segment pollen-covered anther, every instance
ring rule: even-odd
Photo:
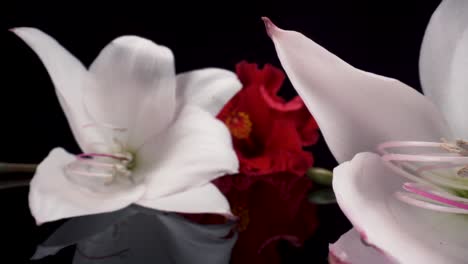
[[[463,177],[468,177],[468,165],[465,166],[457,171],[457,175]]]
[[[448,151],[448,152],[458,154],[464,156],[468,156],[468,142],[460,139],[455,141],[455,143],[451,143],[444,139],[442,139],[441,148],[442,148]]]
[[[240,139],[245,139],[249,138],[250,135],[252,130],[252,123],[249,116],[246,112],[233,112],[226,118],[225,122],[231,133],[235,138]]]
[[[468,141],[463,140],[459,139],[460,140],[456,140],[456,145],[460,148],[461,148],[466,151],[468,152]]]

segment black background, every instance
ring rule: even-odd
[[[272,43],[265,33],[260,16],[269,16],[279,27],[300,31],[356,67],[379,74],[396,78],[419,90],[418,67],[419,49],[427,22],[440,1],[431,0],[409,1],[310,1],[259,2],[249,1],[220,1],[213,3],[174,1],[160,3],[153,1],[144,3],[130,2],[120,3],[114,2],[98,7],[96,3],[70,2],[60,4],[15,2],[8,4],[2,3],[0,10],[1,95],[0,100],[0,161],[39,163],[53,147],[59,146],[76,153],[78,149],[55,95],[49,76],[35,54],[18,38],[6,29],[23,26],[37,27],[55,38],[88,66],[103,47],[114,38],[126,34],[138,35],[170,47],[176,56],[176,72],[211,66],[233,70],[236,63],[242,60],[247,60],[261,64],[268,63],[280,66]],[[37,243],[43,240],[59,223],[53,223],[36,228],[27,206],[27,188],[0,191],[0,263],[26,263]],[[328,244],[335,241],[339,235],[349,228],[349,224],[336,206],[322,206],[319,211],[321,226],[316,235],[307,242],[304,249],[299,250],[281,246],[286,263],[325,263]],[[332,169],[336,163],[322,140],[311,149],[315,154],[316,165]],[[68,256],[66,251],[58,257],[47,259],[36,263],[59,263]],[[286,82],[283,94],[288,97],[295,94],[290,84]],[[17,176],[0,175],[4,178]]]

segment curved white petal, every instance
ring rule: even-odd
[[[223,175],[236,173],[238,169],[238,160],[233,148],[230,133],[224,124],[209,113],[196,106],[188,105],[182,109],[175,122],[163,135],[153,138],[144,145],[137,153],[137,169],[136,173],[145,177],[148,187],[146,195],[147,200],[162,196],[182,192],[188,189],[203,185]]]
[[[341,262],[338,263],[359,264],[389,264],[394,263],[386,256],[373,247],[366,245],[362,242],[361,237],[358,231],[354,228],[342,235],[337,242],[329,246],[330,253],[337,259]]]
[[[453,131],[454,136],[461,138],[468,138],[468,105],[466,101],[468,97],[468,24],[468,1],[452,0],[444,0],[434,12],[426,30],[421,49],[420,58],[420,75],[424,93],[438,106],[444,115]]]
[[[134,36],[123,36],[114,40],[104,48],[90,67],[90,71],[100,84],[97,88],[91,87],[85,91],[85,99],[91,115],[99,122],[121,128],[127,129],[130,148],[137,148],[147,139],[167,128],[173,118],[176,108],[175,93],[175,78],[174,59],[171,50],[166,47],[158,45],[149,40]]]
[[[227,102],[241,89],[242,85],[240,81],[235,73],[227,70],[214,68],[207,68],[183,73],[177,75],[177,99],[179,104],[193,104],[199,106],[213,115],[217,115]]]
[[[216,186],[211,183],[209,183],[202,186],[198,186],[182,192],[150,200],[151,199],[146,199],[138,201],[137,204],[154,209],[165,211],[184,213],[210,213],[227,215],[231,215],[229,203],[222,193],[218,190]]]
[[[83,101],[83,91],[84,87],[90,87],[95,88],[96,84],[80,61],[78,60],[51,37],[39,30],[34,28],[14,28],[12,31],[28,44],[41,60],[48,72],[54,85],[57,96],[68,121],[75,138],[81,148],[85,152],[91,152],[95,151],[95,147],[94,142],[103,142],[102,134],[93,127],[89,127],[85,129],[83,127],[92,122],[84,108]]]
[[[125,207],[140,199],[145,190],[142,185],[129,189],[117,192],[101,193],[92,192],[77,185],[68,180],[63,169],[66,165],[75,160],[74,156],[66,152],[62,148],[57,148],[52,150],[48,157],[44,161],[40,163],[30,184],[29,201],[29,206],[32,214],[38,224],[70,217],[109,212],[117,210]]]
[[[416,91],[401,82],[356,69],[314,42],[298,32],[279,29],[267,19],[264,19],[267,29],[275,45],[278,56],[285,70],[293,85],[318,123],[331,150],[337,160],[341,162],[351,159],[356,153],[364,151],[374,151],[378,143],[390,140],[424,140],[429,141],[438,140],[442,137],[449,137],[444,120],[433,104]]]
[[[379,156],[371,153],[359,153],[352,161],[344,163],[334,169],[333,187],[340,207],[355,227],[365,238],[368,243],[383,251],[386,255],[390,256],[399,263],[465,263],[468,258],[468,219],[462,215],[441,213],[409,205],[395,198],[395,192],[401,190],[404,179],[389,169],[383,162]]]

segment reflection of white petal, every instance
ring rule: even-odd
[[[174,60],[172,52],[166,47],[157,45],[149,40],[133,36],[124,36],[114,40],[104,48],[90,67],[90,71],[99,83],[99,88],[91,87],[85,90],[85,102],[91,113],[98,121],[111,124],[117,127],[129,129],[130,137],[130,148],[136,148],[152,135],[160,132],[168,126],[174,116],[176,104],[175,99],[175,77]]]
[[[214,115],[217,115],[218,113],[231,98],[239,91],[242,86],[235,73],[223,69],[207,68],[208,69],[195,70],[177,75],[177,97],[179,103],[187,103],[197,105]]]
[[[202,225],[196,224],[175,214],[168,214],[153,210],[143,210],[139,207],[138,211],[152,211],[147,214],[141,213],[131,216],[121,222],[117,223],[93,237],[82,240],[78,243],[73,264],[118,264],[129,263],[133,264],[152,263],[162,264],[167,263],[192,263],[215,264],[229,264],[231,250],[236,240],[236,236],[225,238],[232,228],[233,224],[215,225]],[[93,256],[93,258],[85,256]]]
[[[184,213],[213,213],[231,215],[229,204],[224,196],[211,182],[200,187],[192,188],[186,191],[159,198],[152,200],[140,200],[137,204],[154,209],[165,211],[179,212]]]
[[[428,25],[422,44],[420,58],[420,75],[424,93],[438,105],[453,130],[455,136],[459,138],[468,138],[468,124],[467,119],[468,109],[468,105],[466,101],[468,97],[468,76],[467,72],[468,66],[468,1],[460,1],[444,0],[434,13]]]
[[[405,179],[396,174],[386,167],[379,156],[371,153],[359,153],[352,161],[343,163],[334,170],[333,187],[340,207],[355,227],[365,236],[367,241],[395,259],[400,263],[465,263],[468,258],[468,220],[464,216],[453,214],[441,213],[409,205],[396,199],[395,192],[400,190]]]
[[[181,110],[176,121],[163,135],[152,138],[138,151],[136,172],[137,177],[144,177],[148,185],[146,198],[150,199],[184,191],[190,188],[200,186],[226,174],[236,173],[238,169],[238,160],[233,148],[230,134],[226,126],[220,121],[216,119],[209,113],[195,106],[187,105]]]
[[[123,208],[138,200],[144,194],[144,186],[138,186],[113,192],[103,193],[91,192],[69,181],[65,176],[64,167],[76,159],[73,155],[66,153],[63,149],[55,148],[49,155],[38,167],[36,172],[30,184],[29,204],[32,214],[38,223],[42,223],[71,217],[85,215],[109,212]]]
[[[373,151],[379,143],[391,140],[420,140],[429,141],[440,140],[440,137],[449,137],[446,125],[441,115],[429,101],[416,91],[401,82],[359,70],[353,67],[303,35],[297,32],[279,29],[267,20],[266,25],[274,43],[280,60],[293,85],[318,123],[331,150],[337,160],[341,162],[351,159],[356,153],[364,151]]]
[[[374,248],[367,245],[363,244],[361,238],[359,234],[355,229],[351,229],[351,230],[341,236],[340,239],[329,247],[332,254],[343,263],[358,264],[388,264],[393,263],[384,255]]]
[[[17,28],[12,30],[31,47],[39,57],[46,68],[53,82],[60,103],[67,118],[75,138],[83,151],[87,152],[91,152],[95,149],[90,145],[94,142],[103,142],[102,135],[92,127],[83,129],[83,126],[93,122],[87,114],[83,106],[83,88],[88,87],[95,90],[96,84],[85,68],[75,57],[66,50],[55,40],[41,31],[33,28]]]

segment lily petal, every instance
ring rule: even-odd
[[[356,69],[314,42],[298,32],[279,29],[268,19],[264,18],[267,30],[274,43],[279,58],[288,76],[309,110],[317,121],[327,143],[338,162],[342,162],[351,159],[356,153],[364,151],[374,151],[379,143],[391,140],[438,140],[442,137],[449,137],[446,124],[434,105],[415,90],[399,81]]]
[[[232,145],[231,136],[226,126],[209,113],[196,106],[188,105],[182,109],[173,125],[168,129],[164,135],[154,137],[138,151],[136,177],[143,177],[148,185],[146,198],[151,200],[159,197],[182,192],[194,187],[201,186],[223,175],[237,173],[239,164]]]
[[[382,264],[389,264],[394,263],[389,258],[370,246],[364,244],[358,231],[354,228],[349,231],[341,236],[339,240],[333,244],[329,246],[330,253],[337,263],[360,264],[373,264],[377,263]]]
[[[71,155],[61,148],[55,148],[50,153],[46,159],[40,163],[30,184],[29,201],[29,206],[33,216],[38,224],[71,217],[109,212],[123,208],[138,200],[143,194],[145,189],[141,184],[118,192],[98,193],[92,192],[79,186],[68,180],[64,172],[64,167],[71,162],[75,160],[75,156]]]
[[[179,104],[193,104],[198,106],[207,111],[213,115],[217,115],[227,102],[241,89],[242,85],[235,73],[224,69],[208,68],[207,69],[195,70],[177,75],[177,99]]]
[[[468,65],[468,18],[466,15],[468,11],[468,1],[458,1],[444,0],[439,6],[433,14],[426,30],[421,49],[420,58],[420,76],[424,92],[441,110],[457,138],[468,138],[468,124],[467,120],[468,106],[465,99],[468,98],[468,76],[466,72]]]
[[[134,36],[123,36],[114,40],[104,48],[90,67],[90,71],[99,82],[99,87],[86,89],[85,102],[93,116],[100,123],[109,124],[115,127],[128,130],[128,143],[130,148],[138,148],[144,141],[168,127],[174,116],[176,110],[175,91],[175,76],[174,59],[171,50],[166,47],[158,45],[149,40]]]
[[[352,161],[343,163],[334,170],[333,187],[340,207],[367,243],[379,249],[398,263],[466,263],[468,242],[466,238],[468,234],[468,221],[464,215],[442,213],[413,206],[400,201],[395,197],[395,193],[401,189],[405,179],[396,174],[386,166],[378,155],[370,153],[359,153]]]
[[[76,59],[73,55],[61,46],[56,40],[39,30],[34,28],[22,27],[24,28],[15,28],[11,30],[28,44],[41,60],[48,72],[54,85],[57,96],[71,128],[72,132],[80,147],[85,152],[91,152],[96,151],[94,142],[103,142],[103,133],[92,127],[84,129],[83,126],[92,122],[92,120],[85,110],[82,100],[84,87],[96,88],[96,84],[80,61]]]
[[[186,191],[150,200],[146,199],[138,201],[137,204],[142,206],[164,211],[184,213],[210,213],[227,215],[232,216],[230,209],[229,202],[214,184],[209,183],[199,187],[192,188]]]

